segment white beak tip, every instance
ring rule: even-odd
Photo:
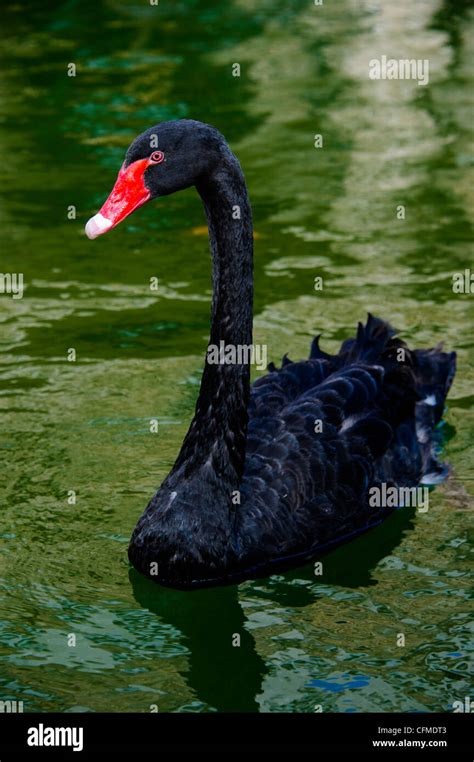
[[[112,227],[113,223],[102,215],[101,213],[97,213],[96,215],[89,219],[85,227],[85,233],[89,239],[93,239],[102,234]]]

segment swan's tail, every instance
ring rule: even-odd
[[[444,405],[456,371],[456,352],[446,353],[442,351],[442,343],[436,347],[426,350],[414,350],[417,385],[423,403],[432,409],[434,424],[438,423],[443,415]]]
[[[437,456],[441,446],[441,431],[436,428],[443,416],[445,401],[454,377],[456,369],[456,356],[455,352],[448,353],[442,352],[442,345],[426,350],[417,350],[413,352],[417,385],[417,390],[421,399],[416,405],[416,435],[421,447],[423,459],[423,483],[434,484],[443,480],[448,472],[447,466],[439,461]]]
[[[359,323],[356,337],[344,341],[338,354],[334,356],[328,355],[319,349],[319,336],[314,339],[311,349],[310,358],[330,361],[333,370],[359,362],[384,367],[384,391],[381,409],[394,431],[395,439],[392,447],[406,453],[412,453],[414,459],[421,457],[422,465],[421,470],[423,483],[436,483],[445,478],[448,472],[447,466],[439,462],[437,457],[441,443],[441,432],[437,427],[442,417],[446,399],[456,371],[456,352],[444,353],[441,345],[430,349],[410,350],[391,325],[369,313],[366,324]]]

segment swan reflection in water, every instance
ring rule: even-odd
[[[255,611],[260,604],[266,608],[269,602],[277,606],[284,617],[298,616],[298,610],[313,605],[317,621],[318,598],[324,595],[321,584],[351,589],[364,588],[377,583],[371,574],[378,563],[399,545],[405,533],[413,528],[414,509],[399,510],[378,527],[349,544],[342,546],[323,558],[323,575],[315,577],[313,564],[276,576],[239,586],[230,586],[189,591],[179,591],[160,587],[130,568],[129,577],[135,599],[140,606],[159,617],[161,623],[178,630],[187,649],[187,667],[181,674],[195,697],[207,707],[223,712],[255,712],[260,710],[259,698],[265,679],[271,680],[271,656],[263,656],[259,653],[252,630],[248,629],[245,600],[251,600],[254,605],[248,611]],[[240,634],[240,646],[233,646],[233,637]],[[160,660],[158,655],[152,669],[159,671]],[[344,611],[341,606],[340,620],[344,620]]]

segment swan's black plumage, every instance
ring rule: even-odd
[[[447,471],[436,459],[435,429],[441,418],[446,397],[455,372],[455,354],[435,349],[410,351],[389,324],[370,315],[365,325],[359,324],[356,337],[345,341],[335,356],[319,349],[319,337],[313,340],[309,359],[294,363],[285,356],[279,369],[270,364],[269,373],[250,386],[249,365],[205,365],[195,414],[174,467],[140,518],[129,545],[129,559],[138,570],[160,584],[181,588],[232,583],[299,564],[381,522],[394,508],[371,506],[368,491],[375,486],[415,487],[423,481],[438,482]],[[252,338],[252,262],[253,246],[251,212],[242,171],[222,136],[213,128],[187,119],[158,125],[137,138],[127,152],[125,166],[148,155],[150,135],[156,134],[167,163],[148,169],[144,181],[153,198],[195,184],[204,204],[208,220],[213,269],[213,296],[210,344],[250,345]]]

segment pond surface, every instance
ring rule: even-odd
[[[453,274],[473,266],[470,226],[474,184],[470,152],[473,16],[466,2],[340,0],[320,6],[298,0],[170,1],[154,6],[135,0],[69,0],[32,5],[5,3],[7,22],[0,44],[4,65],[0,130],[2,186],[2,272],[24,273],[24,299],[0,295],[1,345],[0,389],[2,482],[0,529],[0,698],[23,700],[25,711],[179,711],[374,711],[447,711],[468,694],[469,625],[467,531],[472,505],[474,471],[469,451],[474,439],[472,295],[453,293]],[[137,518],[173,463],[193,413],[208,336],[210,300],[210,270],[204,213],[192,189],[145,207],[109,235],[91,243],[82,232],[85,221],[104,203],[132,137],[160,121],[181,116],[211,122],[225,134],[245,170],[253,205],[255,228],[255,342],[268,345],[269,359],[306,357],[312,336],[323,333],[323,347],[333,352],[369,310],[393,322],[412,345],[431,346],[442,340],[458,353],[459,368],[446,415],[445,458],[453,465],[450,479],[431,493],[429,513],[401,510],[378,529],[327,556],[321,578],[310,567],[229,588],[186,593],[159,588],[129,569],[125,548]],[[368,79],[368,60],[382,56],[430,59],[430,82]],[[323,277],[324,289],[315,293],[314,277]],[[159,419],[159,433],[150,433],[150,419]],[[159,278],[159,292],[149,290],[151,277]],[[234,633],[242,635],[240,648],[231,646]],[[234,63],[240,63],[240,77],[231,76]]]

